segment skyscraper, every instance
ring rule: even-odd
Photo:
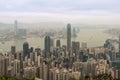
[[[119,35],[119,55],[120,53],[120,33]]]
[[[16,47],[15,46],[11,46],[11,53],[14,55],[16,51]]]
[[[15,60],[16,58],[16,47],[15,46],[11,46],[11,52],[14,57]]]
[[[25,59],[25,58],[29,53],[29,46],[28,42],[25,42],[23,45],[23,59]]]
[[[50,40],[50,46],[53,47],[54,47],[54,39],[52,37]]]
[[[69,50],[71,47],[71,24],[67,24],[67,49]]]
[[[74,26],[72,33],[72,36],[75,41],[76,36],[77,38],[76,31],[75,27]]]
[[[117,57],[120,61],[120,34],[119,37],[119,42],[118,40],[119,44],[118,43],[119,47],[119,51],[117,55],[116,53],[116,59]]]
[[[82,42],[81,44],[81,48],[87,48],[87,43],[86,42]]]
[[[20,60],[17,60],[17,59],[13,61],[13,73],[11,74],[18,75],[20,72]]]
[[[51,42],[50,36],[46,36],[45,39],[45,50],[46,52],[50,52],[50,44],[51,46],[50,42]]]
[[[14,21],[14,25],[15,37],[17,34],[18,28],[18,24],[17,20]]]
[[[77,53],[77,51],[79,51],[80,46],[79,48],[80,44],[81,43],[73,41],[72,44],[72,49],[73,53]]]
[[[56,43],[56,47],[61,47],[61,45],[60,40],[57,40]]]

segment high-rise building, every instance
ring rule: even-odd
[[[71,47],[71,24],[67,24],[67,49],[69,50]]]
[[[60,40],[57,40],[56,43],[56,47],[61,47],[61,45]]]
[[[50,69],[49,72],[49,80],[54,80],[54,70],[56,69],[52,68],[54,69]]]
[[[50,36],[46,36],[45,39],[45,50],[46,52],[50,52],[50,44],[51,46],[50,42],[51,42]]]
[[[1,58],[0,63],[0,71],[1,71],[0,75],[4,75],[5,73],[4,69],[5,71],[4,59],[4,57],[2,57],[4,56],[0,57]]]
[[[8,72],[9,60],[9,58],[5,56],[4,63],[4,74],[6,75]]]
[[[16,51],[16,47],[15,46],[11,46],[11,53],[14,55]]]
[[[54,79],[56,80],[60,80],[60,71],[57,69],[55,72],[54,77],[55,75]]]
[[[13,61],[13,73],[14,75],[18,75],[20,72],[20,60],[17,60],[17,59]]]
[[[32,51],[30,54],[30,62],[33,62],[34,60],[34,53]]]
[[[32,51],[34,50],[32,46],[29,50],[30,52],[34,52]]]
[[[73,41],[72,44],[72,51],[75,55],[76,57],[78,55],[80,47],[80,43],[78,42]]]
[[[16,19],[14,22],[14,27],[15,35],[17,35],[18,25],[18,23]]]
[[[75,39],[77,36],[75,27],[74,27],[72,32],[72,36],[74,40],[75,40]]]
[[[119,36],[119,55],[120,53],[120,34]]]
[[[25,58],[29,53],[29,46],[28,42],[25,42],[23,45],[23,59],[25,59]]]
[[[50,46],[53,47],[54,47],[54,39],[52,37],[50,40]]]
[[[39,67],[40,73],[40,78],[44,79],[42,78],[44,77],[43,70],[44,72],[43,68],[44,68],[43,64]]]
[[[43,80],[49,80],[49,69],[47,65],[43,65]]]
[[[86,42],[82,42],[81,44],[81,48],[87,48],[87,43]]]

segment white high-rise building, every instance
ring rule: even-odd
[[[19,76],[20,70],[20,60],[16,60],[18,59],[14,60],[13,65],[13,74],[17,74],[15,75]]]

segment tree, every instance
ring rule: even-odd
[[[73,77],[72,77],[68,80],[77,80]]]

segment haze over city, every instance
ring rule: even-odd
[[[21,22],[26,23],[30,23],[49,22],[66,22],[64,23],[70,22],[74,23],[89,24],[103,24],[120,25],[119,20],[120,22],[120,1],[118,0],[74,0],[76,1],[70,0],[17,0],[19,1],[13,0],[0,0],[0,22],[7,23],[13,23],[14,20],[18,20]]]

